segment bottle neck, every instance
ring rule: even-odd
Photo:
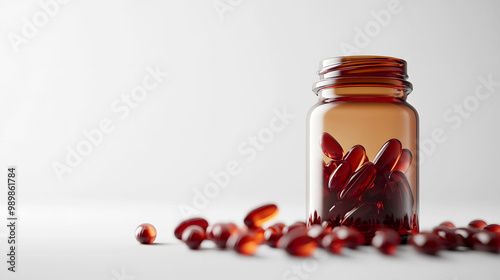
[[[384,87],[362,86],[349,86],[347,87],[327,87],[322,89],[318,91],[318,95],[320,102],[326,100],[334,100],[357,101],[373,101],[378,100],[383,101],[385,100],[390,101],[395,100],[406,101],[407,97],[406,91],[400,88]]]

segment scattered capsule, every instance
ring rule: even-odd
[[[343,159],[344,160],[350,163],[350,164],[352,168],[352,173],[353,173],[364,163],[368,161],[368,158],[364,147],[360,145],[355,145],[346,153]]]
[[[308,235],[302,234],[291,234],[294,235],[287,243],[285,247],[286,252],[291,255],[295,256],[306,257],[313,255],[318,246],[316,240]]]
[[[396,139],[391,139],[384,144],[381,148],[373,161],[375,165],[378,174],[382,175],[386,173],[391,171],[399,160],[402,150],[402,145],[400,141]]]
[[[471,248],[473,247],[473,242],[472,238],[473,234],[474,234],[480,231],[479,229],[475,228],[465,227],[467,228],[457,228],[453,230],[458,239],[458,243],[460,247],[461,246]]]
[[[202,218],[191,218],[193,219],[189,219],[182,222],[175,228],[174,233],[174,234],[177,239],[181,239],[183,232],[188,226],[195,225],[199,226],[204,230],[206,230],[208,226],[208,222],[204,219]]]
[[[351,249],[355,249],[359,246],[365,244],[365,240],[363,236],[357,229],[348,227],[346,226],[341,226],[333,229],[331,233],[335,235],[335,237],[343,241],[344,246]]]
[[[250,256],[255,254],[261,242],[256,237],[254,234],[242,232],[243,233],[236,234],[230,237],[228,241],[228,247],[230,247],[234,249],[237,253]]]
[[[470,227],[474,228],[483,229],[486,225],[487,227],[487,223],[483,220],[475,220],[471,221],[468,225]]]
[[[485,231],[481,231],[472,235],[472,239],[473,249],[483,251],[495,253],[499,253],[500,251],[500,234],[494,233],[496,232]]]
[[[274,204],[268,204],[263,206],[262,206],[250,211],[244,219],[244,222],[247,227],[252,228],[261,227],[263,224],[276,216],[278,212],[278,207]]]
[[[264,233],[264,242],[271,247],[276,248],[279,240],[283,235],[282,229],[283,231],[283,229],[276,225],[274,225],[267,228]]]
[[[411,164],[412,160],[412,153],[407,149],[403,149],[401,153],[400,157],[397,163],[394,167],[393,170],[403,172],[401,173],[405,173],[407,171]]]
[[[156,238],[157,233],[156,228],[152,225],[148,223],[143,223],[137,227],[135,232],[135,236],[138,242],[142,244],[152,244]]]
[[[344,240],[340,239],[337,234],[329,233],[329,234],[325,236],[322,240],[321,246],[326,249],[330,252],[337,255],[341,254],[342,250],[344,247]]]
[[[344,200],[354,200],[358,198],[373,182],[376,174],[376,170],[374,164],[370,162],[366,162],[353,175],[339,195],[339,199]]]
[[[443,241],[443,245],[449,250],[456,250],[456,249],[461,243],[458,236],[455,233],[451,228],[444,226],[438,226],[433,229],[433,233],[439,237]]]
[[[443,226],[454,229],[455,228],[456,228],[454,224],[453,223],[449,221],[444,221],[446,222],[442,222],[439,226]]]
[[[297,221],[291,225],[286,227],[282,230],[284,235],[290,232],[298,230],[300,231],[307,232],[307,227],[306,223],[305,223],[301,221]]]
[[[330,190],[336,192],[334,193],[339,193],[342,191],[350,177],[351,173],[351,166],[349,162],[345,161],[340,161],[337,167],[334,171],[329,178],[329,181],[328,186]]]
[[[308,228],[307,235],[313,238],[318,244],[319,245],[321,245],[322,241],[323,238],[330,233],[330,231],[320,225],[313,225]]]
[[[410,239],[410,244],[418,251],[425,254],[432,255],[436,255],[439,251],[443,249],[443,241],[436,235],[432,233],[426,232],[422,232],[411,236]]]
[[[484,230],[492,232],[500,233],[500,225],[496,224],[490,224],[486,226],[482,229]]]
[[[215,223],[217,224],[210,225],[207,229],[207,239],[211,240],[215,243],[217,247],[222,249],[226,248],[226,243],[230,236],[238,230],[237,226],[233,223]]]
[[[325,132],[326,133],[323,133],[321,145],[322,147],[323,153],[328,157],[335,160],[340,160],[342,159],[344,154],[343,150],[341,146],[334,137],[333,137],[329,134]]]
[[[206,235],[205,231],[202,227],[195,225],[191,225],[184,229],[183,234],[182,232],[181,240],[186,243],[186,244],[189,248],[194,250],[199,249],[200,246],[202,242],[206,239]]]
[[[253,235],[255,238],[259,243],[263,243],[265,240],[264,234],[265,230],[264,229],[260,227],[255,227],[257,228],[250,228],[246,229],[246,233],[250,235]]]
[[[371,242],[372,246],[374,247],[384,254],[389,255],[394,255],[397,250],[397,246],[400,244],[401,240],[400,236],[395,230],[387,228],[381,228],[376,231],[374,236]]]

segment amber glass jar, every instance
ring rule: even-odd
[[[320,81],[314,84],[313,90],[319,97],[318,103],[310,110],[308,118],[307,193],[307,216],[309,224],[326,223],[333,227],[343,225],[354,227],[360,230],[368,241],[372,238],[375,230],[381,227],[390,227],[399,232],[403,240],[419,230],[418,221],[418,115],[415,109],[405,101],[412,90],[412,84],[407,81],[406,61],[396,58],[380,56],[349,56],[322,60],[319,71]]]

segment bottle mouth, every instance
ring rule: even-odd
[[[413,89],[412,85],[408,80],[406,61],[398,58],[383,56],[364,55],[362,56],[349,56],[328,58],[321,61],[318,73],[320,80],[313,85],[313,91],[317,96],[319,91],[325,88],[348,87],[388,87],[403,90],[407,96]]]

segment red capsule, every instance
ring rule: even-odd
[[[250,228],[257,227],[261,227],[263,224],[276,216],[278,212],[278,207],[274,204],[269,204],[262,206],[250,211],[244,219],[244,222],[246,226]]]
[[[264,234],[265,230],[263,228],[259,227],[255,228],[250,228],[246,229],[246,233],[254,236],[256,240],[260,243],[262,243],[265,241]]]
[[[439,251],[443,249],[443,241],[439,237],[432,233],[425,232],[421,232],[410,237],[410,244],[418,251],[425,254],[432,255],[436,255]]]
[[[331,233],[335,235],[335,237],[343,241],[344,246],[351,249],[355,249],[359,246],[365,244],[365,240],[363,236],[357,229],[344,226],[340,226],[333,229]]]
[[[364,163],[368,161],[368,158],[364,147],[360,145],[355,145],[346,153],[343,159],[344,160],[350,163],[350,164],[352,168],[352,173],[353,173]]]
[[[322,147],[323,153],[328,157],[335,160],[340,160],[342,159],[344,154],[343,150],[341,146],[334,137],[333,137],[329,134],[325,132],[326,133],[323,133],[321,145]]]
[[[351,173],[351,166],[349,162],[345,161],[340,161],[337,167],[334,171],[329,178],[329,181],[328,186],[330,190],[336,193],[340,193],[342,191],[350,177]]]
[[[398,171],[402,171],[400,172],[405,173],[411,165],[412,161],[412,153],[407,149],[403,149],[401,153],[400,157],[397,163],[394,167],[393,170]]]
[[[195,250],[199,248],[201,244],[206,238],[205,230],[201,227],[196,225],[191,225],[186,228],[183,232],[181,238],[182,241],[185,242],[188,247]]]
[[[339,195],[339,199],[344,200],[354,200],[358,198],[373,182],[376,174],[376,170],[374,164],[370,162],[366,162],[353,175]]]
[[[261,242],[257,239],[255,235],[250,233],[240,232],[242,233],[233,234],[235,235],[231,236],[227,243],[228,247],[232,248],[237,252],[240,254],[245,255],[254,255],[256,252]]]
[[[378,224],[375,217],[379,212],[377,204],[365,202],[361,202],[353,209],[346,213],[340,225],[347,226],[353,226],[355,227],[364,224],[371,224],[373,225]]]
[[[475,220],[471,221],[468,225],[470,227],[474,228],[483,229],[486,225],[487,227],[487,223],[483,220]]]
[[[444,226],[438,226],[433,229],[433,233],[439,237],[443,241],[443,245],[449,250],[456,250],[456,249],[460,244],[461,246],[461,242],[458,237],[453,230],[448,227]]]
[[[494,233],[496,232],[485,231],[481,231],[474,234],[473,233],[472,239],[473,249],[483,251],[495,253],[499,253],[500,251],[500,234]]]
[[[285,234],[286,234],[293,231],[299,230],[305,233],[306,231],[307,233],[307,227],[306,223],[305,223],[301,221],[297,221],[291,225],[286,227],[282,230],[284,235]]]
[[[453,231],[457,237],[459,246],[463,246],[465,247],[472,248],[473,246],[473,242],[472,238],[473,234],[479,232],[480,230],[475,228],[471,228],[467,227],[468,228],[457,228],[453,230]]]
[[[454,229],[455,227],[455,226],[452,222],[448,221],[444,221],[446,222],[442,222],[439,226],[445,226],[449,228]]]
[[[500,233],[500,225],[496,224],[490,224],[483,228],[483,229],[487,231],[493,232]]]
[[[267,228],[264,233],[264,239],[265,243],[271,247],[276,248],[279,240],[283,235],[282,228],[281,228],[278,226],[274,225]]]
[[[203,230],[206,230],[208,226],[208,222],[205,219],[201,218],[191,218],[193,219],[189,219],[182,222],[175,228],[174,233],[174,234],[177,239],[181,239],[182,234],[185,229],[189,226],[194,225],[200,226]]]
[[[137,227],[135,232],[135,236],[138,242],[142,244],[152,244],[156,238],[157,233],[156,228],[152,225],[148,223],[143,223]]]
[[[384,206],[390,205],[390,210],[392,210],[392,214],[397,218],[402,218],[406,215],[411,215],[413,207],[414,201],[413,195],[409,184],[405,176],[402,172],[398,171],[393,171],[389,173],[389,181],[386,185],[383,200]]]
[[[237,226],[233,223],[215,223],[217,224],[210,225],[207,229],[207,239],[212,240],[216,245],[218,247],[222,249],[226,248],[226,243],[230,236],[238,230]]]
[[[329,234],[325,236],[322,240],[321,246],[331,252],[331,253],[339,255],[344,247],[344,242],[343,240],[339,238],[337,234],[329,233]]]
[[[346,213],[353,209],[355,202],[353,201],[345,200],[336,203],[331,207],[329,211],[330,223],[332,227],[336,227],[336,226],[340,225],[341,222]]]
[[[293,256],[308,257],[314,254],[314,253],[318,246],[317,243],[314,238],[311,237],[307,235],[299,235],[301,234],[294,236],[290,239],[285,247],[286,252]]]
[[[323,161],[323,169],[325,178],[328,180],[328,179],[333,172],[337,167],[339,161],[336,161],[332,160],[325,164]]]
[[[378,174],[383,175],[388,172],[392,170],[398,161],[400,157],[402,149],[402,145],[400,141],[396,139],[391,139],[384,144],[377,155],[373,161],[375,165]]]
[[[389,255],[394,255],[397,250],[397,246],[400,244],[401,240],[400,236],[395,230],[387,228],[381,228],[376,231],[374,236],[371,242],[372,246],[376,248],[384,254]]]
[[[312,225],[314,226],[310,226],[307,232],[307,235],[313,238],[318,244],[319,245],[321,245],[322,241],[323,238],[331,232],[327,229],[319,225]]]

